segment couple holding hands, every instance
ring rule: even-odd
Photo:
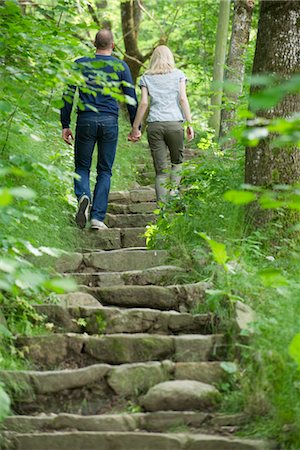
[[[175,193],[180,181],[180,171],[183,158],[184,140],[184,122],[191,123],[191,114],[186,92],[186,77],[182,71],[176,68],[173,55],[168,46],[160,45],[154,50],[150,62],[150,67],[140,79],[141,99],[139,106],[127,105],[132,128],[127,139],[134,142],[138,141],[141,136],[141,124],[148,109],[148,102],[150,98],[150,106],[147,121],[147,135],[156,174],[155,185],[157,201],[161,202],[165,201],[166,197]],[[118,106],[116,100],[108,95],[103,95],[100,84],[95,90],[95,78],[91,76],[91,71],[87,68],[83,70],[87,85],[91,84],[97,95],[91,95],[79,90],[79,97],[84,106],[84,110],[78,110],[78,114],[75,141],[75,172],[81,177],[75,179],[75,194],[78,200],[78,208],[76,216],[76,224],[83,229],[88,221],[90,209],[91,228],[96,229],[107,228],[103,222],[107,208],[112,166],[114,161],[117,144],[118,132]],[[82,58],[75,61],[88,67],[90,62],[101,60],[107,61],[117,61],[122,64],[122,69],[116,72],[111,63],[97,69],[108,74],[112,72],[117,73],[123,93],[136,100],[136,94],[133,87],[127,87],[132,84],[132,78],[127,64],[111,56],[114,47],[113,36],[110,30],[100,30],[97,34],[95,40],[96,52],[95,58]],[[70,117],[73,103],[64,101],[64,106],[61,110],[62,134],[63,140],[69,144],[73,137],[70,127]],[[89,181],[90,170],[93,151],[97,141],[98,147],[97,176],[92,205]],[[171,163],[170,180],[175,189],[170,191],[165,185],[168,180],[169,159]],[[193,128],[188,124],[187,129],[187,141],[193,140],[194,135]],[[74,97],[76,87],[69,85],[68,96]]]

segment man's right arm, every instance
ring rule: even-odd
[[[122,85],[122,89],[124,94],[130,97],[135,101],[135,105],[132,105],[128,103],[126,104],[130,119],[131,126],[133,123],[136,115],[138,104],[137,96],[136,93],[133,82],[131,73],[129,68],[127,64],[123,61],[124,72],[123,70],[122,73],[122,80],[132,85],[132,87]]]

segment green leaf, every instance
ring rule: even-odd
[[[12,111],[13,108],[11,104],[5,101],[1,100],[0,103],[0,112],[8,113]]]
[[[14,260],[6,258],[0,258],[0,271],[7,273],[13,273],[16,269],[19,264],[16,260]]]
[[[234,204],[239,205],[247,204],[256,200],[256,196],[253,192],[243,191],[233,190],[229,190],[231,191],[227,191],[224,195],[224,199]]]
[[[36,193],[32,189],[25,187],[18,187],[10,189],[10,193],[15,197],[20,198],[26,200],[30,200],[35,198],[36,197]]]
[[[213,257],[216,262],[221,265],[225,266],[226,262],[229,258],[226,251],[226,247],[225,244],[217,242],[208,237],[205,233],[196,233],[201,237],[207,242],[210,247],[213,254]]]
[[[231,374],[235,374],[238,370],[238,368],[236,364],[231,362],[221,362],[220,366],[226,373]]]
[[[289,354],[293,360],[297,363],[299,370],[300,368],[300,333],[296,334],[298,335],[295,335],[291,342],[289,346]]]
[[[13,199],[13,197],[9,189],[7,188],[3,188],[1,189],[0,190],[0,207],[5,207],[12,203]]]
[[[73,279],[69,278],[53,278],[53,279],[45,281],[43,285],[47,290],[52,291],[56,293],[61,294],[65,292],[71,292],[76,290],[77,286],[76,282]]]
[[[267,287],[271,287],[275,288],[283,286],[288,286],[289,284],[287,279],[283,276],[279,270],[273,269],[266,269],[264,270],[259,272],[259,275],[264,286]]]
[[[8,338],[12,338],[13,336],[13,335],[8,328],[4,325],[0,323],[0,337],[2,336]]]

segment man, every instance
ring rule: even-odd
[[[118,113],[119,107],[116,99],[121,93],[132,98],[131,104],[127,104],[131,124],[133,124],[137,108],[137,98],[128,64],[112,56],[112,52],[114,48],[113,35],[109,29],[102,29],[96,34],[95,41],[96,53],[94,57],[83,57],[75,61],[85,80],[85,85],[79,88],[79,107],[77,111],[77,122],[75,138],[75,172],[80,176],[74,180],[75,194],[78,200],[78,208],[76,216],[76,223],[81,228],[85,227],[89,217],[89,211],[91,203],[90,180],[90,170],[94,148],[96,143],[98,147],[97,176],[90,215],[92,229],[100,229],[107,228],[103,222],[106,215],[112,170],[115,157],[118,137]],[[70,126],[70,119],[76,86],[69,86],[64,105],[61,111],[62,137],[68,145],[74,139]]]

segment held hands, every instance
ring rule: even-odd
[[[128,141],[136,142],[140,139],[142,134],[140,130],[133,127],[130,132],[128,136]]]
[[[69,145],[72,145],[72,141],[74,141],[74,138],[72,132],[70,128],[64,128],[62,131],[62,137],[65,142]]]
[[[186,130],[187,136],[187,138],[188,142],[192,141],[194,138],[194,131],[192,126],[188,126]]]

